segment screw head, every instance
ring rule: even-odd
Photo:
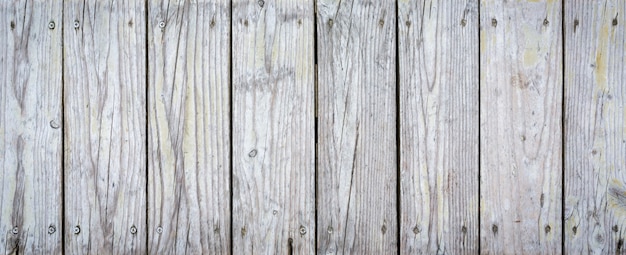
[[[163,228],[159,226],[159,227],[156,228],[156,232],[159,234],[161,234],[163,232]]]
[[[73,229],[73,233],[76,235],[77,235],[79,234],[81,230],[79,226],[75,226]]]
[[[16,235],[20,232],[19,231],[18,227],[14,227],[12,230],[12,234]]]
[[[49,22],[48,27],[50,29],[54,29],[55,27],[55,23],[56,22],[53,21]]]
[[[160,21],[158,24],[158,25],[160,28],[164,28],[165,26],[165,22],[164,21]]]
[[[263,0],[259,0],[258,3],[259,6],[262,7],[264,6],[264,1]]]
[[[77,29],[80,27],[80,22],[77,20],[75,20],[74,23],[74,28]]]
[[[299,233],[302,235],[306,234],[307,232],[306,228],[304,226],[300,226]]]
[[[134,235],[135,234],[137,233],[137,229],[136,226],[132,225],[134,226],[131,226],[130,231],[130,233]]]
[[[56,232],[56,227],[54,225],[50,225],[48,228],[48,234],[52,234]]]

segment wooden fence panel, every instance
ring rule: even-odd
[[[318,244],[318,253],[378,253],[393,254],[398,251],[398,197],[396,88],[396,2],[390,1],[319,0],[317,4],[318,107],[317,111],[318,117],[317,204]]]
[[[149,75],[148,108],[149,115],[148,148],[149,170],[148,181],[149,254],[201,254],[220,254],[230,252],[230,48],[230,2],[223,0],[175,1],[164,0],[160,1],[149,1]]]
[[[314,141],[314,8],[312,0],[238,0],[233,2],[232,21],[233,123],[233,160],[233,254],[259,253],[264,254],[313,254],[315,246],[315,161]]]
[[[400,231],[401,252],[407,254],[417,253],[426,254],[466,254],[478,252],[478,84],[478,0],[460,1],[400,1],[398,8],[399,35],[398,50],[399,57],[400,115],[401,226]]]
[[[0,29],[0,191],[0,253],[5,254],[40,254],[60,254],[62,250],[61,242],[62,188],[62,82],[61,73],[62,53],[61,36],[62,6],[61,1],[0,1],[0,15],[2,22]]]
[[[64,2],[64,107],[66,128],[64,137],[65,149],[64,189],[65,193],[65,238],[66,252],[72,254],[92,253],[97,254],[109,254],[146,253],[147,234],[146,229],[146,183],[147,175],[146,104],[146,14],[145,3],[141,1],[113,2],[69,0]]]
[[[510,254],[562,253],[562,242],[562,188],[561,118],[562,108],[562,19],[561,1],[517,1],[481,0],[480,7],[480,141],[481,253]]]
[[[624,241],[624,229],[626,222],[626,168],[626,88],[624,87],[626,78],[626,47],[625,28],[626,2],[617,0],[607,1],[565,1],[565,10],[565,140],[565,253],[570,254],[590,253],[595,254],[621,254],[625,252]]]

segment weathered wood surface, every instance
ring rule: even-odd
[[[1,1],[0,6],[0,16],[2,20],[0,27],[0,195],[0,253],[5,254],[37,253],[58,254],[62,252],[61,235],[62,195],[61,191],[62,159],[62,82],[61,73],[62,53],[61,36],[62,4],[58,1]]]
[[[233,113],[232,117],[233,149],[233,181],[233,254],[259,253],[264,254],[313,254],[315,250],[315,176],[314,75],[314,7],[312,1],[298,0],[270,0],[264,1],[252,0],[232,2],[232,41]]]
[[[148,183],[149,197],[148,208],[149,254],[214,254],[229,253],[230,249],[230,64],[230,2],[221,0],[215,1],[206,0],[188,1],[163,0],[148,2],[149,8],[148,66],[149,72],[148,108],[149,118]]]
[[[400,130],[401,226],[400,230],[401,254],[469,254],[478,252],[478,87],[478,0],[438,1],[398,1],[398,29]]]
[[[626,78],[625,52],[626,48],[625,28],[626,2],[612,0],[608,1],[566,1],[565,8],[565,149],[565,254],[621,254],[625,253],[624,240],[624,231],[626,216],[626,176],[624,172],[626,165],[626,93],[624,86]]]
[[[396,2],[390,1],[319,0],[317,4],[318,103],[317,108],[318,123],[317,190],[317,222],[318,228],[317,243],[318,253],[378,253],[393,254],[398,251],[397,150],[396,75]]]
[[[146,132],[147,122],[145,99],[146,95],[146,4],[140,1],[116,2],[64,0],[64,66],[63,70],[65,131],[64,136],[65,151],[64,184],[65,206],[65,252],[71,254],[91,253],[96,254],[113,254],[146,253],[146,190],[147,168]]]
[[[562,19],[561,1],[518,1],[480,0],[480,149],[480,222],[481,252],[497,254],[534,254],[539,253],[560,254],[562,250],[562,188],[561,118],[562,114]]]

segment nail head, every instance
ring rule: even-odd
[[[74,23],[74,28],[77,29],[80,27],[80,22],[77,20],[75,20]]]
[[[48,234],[52,234],[56,232],[56,227],[54,225],[50,225],[48,228]]]
[[[160,21],[158,25],[160,28],[164,28],[165,26],[165,22],[164,21]]]
[[[55,23],[56,22],[53,21],[49,22],[48,27],[50,29],[54,29],[55,27]]]
[[[79,234],[81,230],[79,226],[75,226],[73,230],[73,233],[77,235],[78,234]]]
[[[130,231],[130,233],[134,235],[135,234],[137,233],[137,229],[136,226],[131,226]]]
[[[263,0],[259,0],[258,3],[259,6],[262,7],[264,6],[264,1]]]
[[[300,226],[300,227],[299,231],[301,235],[303,235],[307,233],[307,231],[305,227],[304,226]]]
[[[20,232],[19,231],[18,227],[14,227],[12,230],[12,234],[16,235]]]
[[[156,232],[159,234],[161,234],[163,232],[163,228],[159,226],[159,227],[156,228]]]

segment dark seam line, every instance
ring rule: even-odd
[[[315,227],[314,240],[314,250],[317,250],[318,246],[318,236],[317,232],[319,231],[318,224],[318,184],[317,180],[318,174],[318,162],[317,158],[318,148],[318,94],[318,72],[317,65],[318,61],[317,50],[317,0],[313,0],[313,39],[314,47],[313,51],[314,63],[314,126],[314,182],[314,223]]]
[[[66,216],[65,185],[66,181],[65,180],[65,133],[66,126],[65,111],[65,72],[65,55],[64,38],[65,40],[64,31],[64,27],[65,23],[64,12],[65,3],[63,2],[61,5],[61,73],[61,113],[62,131],[61,138],[62,142],[61,161],[61,205],[61,220],[59,228],[61,237],[61,250],[63,254],[67,254],[65,241],[65,222]]]
[[[482,204],[481,203],[481,181],[480,183],[481,175],[481,141],[482,143],[481,134],[481,129],[480,125],[481,121],[481,55],[481,43],[480,39],[481,21],[481,10],[480,1],[477,1],[478,7],[478,28],[477,32],[478,40],[478,86],[478,161],[477,159],[478,165],[478,205]],[[478,216],[478,231],[477,236],[478,242],[477,253],[480,254],[481,252],[481,210],[479,205],[477,214]]]
[[[233,195],[234,191],[233,184],[233,122],[233,59],[232,55],[233,49],[233,32],[232,34],[233,28],[233,6],[232,1],[230,1],[229,12],[230,17],[229,36],[229,77],[229,143],[230,147],[229,156],[229,177],[230,215],[230,254],[233,254],[234,239],[233,214]]]
[[[562,81],[562,92],[561,90],[562,95],[561,110],[562,108],[561,117],[561,160],[561,181],[562,187],[561,206],[561,226],[562,230],[561,234],[562,248],[561,252],[564,253],[565,251],[565,185],[566,187],[565,180],[565,116],[566,112],[565,95],[565,51],[566,47],[565,40],[565,18],[566,14],[565,9],[565,1],[563,0],[561,3],[561,23],[562,55],[562,71]]]
[[[396,78],[396,126],[396,200],[397,204],[396,207],[397,213],[396,217],[397,229],[396,235],[397,241],[397,254],[401,254],[401,186],[401,139],[400,137],[401,133],[400,106],[401,108],[400,99],[400,72],[399,65],[400,67],[399,52],[399,6],[397,0],[395,3],[396,10],[395,39],[395,46]]]
[[[149,196],[150,196],[148,187],[149,183],[149,140],[148,136],[149,130],[149,100],[150,102],[149,93],[149,52],[149,5],[147,0],[144,1],[145,7],[145,31],[146,35],[145,46],[145,51],[146,55],[145,62],[146,66],[145,95],[146,100],[145,101],[146,112],[145,119],[146,117],[145,144],[146,155],[145,182],[146,205],[145,230],[147,232],[145,236],[145,247],[147,253],[149,249],[149,238],[150,234],[149,227],[149,219],[148,221],[149,213]]]

